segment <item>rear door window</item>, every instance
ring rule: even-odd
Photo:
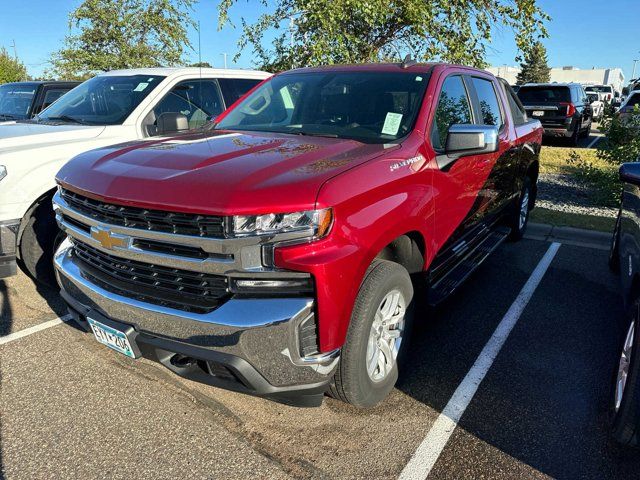
[[[569,87],[556,87],[552,86],[544,87],[538,87],[524,86],[518,91],[518,96],[523,104],[539,104],[550,103],[571,102],[571,95]]]
[[[432,145],[437,150],[444,150],[445,147],[449,129],[453,124],[472,124],[472,118],[471,109],[467,91],[461,76],[455,75],[449,77],[444,81],[440,95],[431,133]]]
[[[517,126],[526,123],[528,120],[527,116],[526,111],[524,107],[518,98],[514,90],[505,82],[501,81],[503,87],[506,95],[511,112],[514,124]]]
[[[481,110],[482,122],[485,125],[489,125],[496,126],[500,128],[504,125],[504,120],[503,120],[499,102],[497,97],[493,82],[488,80],[476,77],[472,77],[473,85],[476,91]]]

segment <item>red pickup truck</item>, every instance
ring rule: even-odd
[[[450,295],[503,240],[521,238],[535,200],[542,129],[539,122],[528,120],[523,107],[508,85],[485,71],[454,65],[404,63],[299,69],[279,74],[260,84],[209,126],[201,131],[98,149],[79,155],[60,170],[54,203],[58,224],[69,235],[56,253],[55,264],[62,294],[74,318],[104,344],[128,356],[153,359],[185,378],[297,405],[320,405],[324,392],[360,407],[376,405],[393,389],[408,343],[418,295],[435,305]]]

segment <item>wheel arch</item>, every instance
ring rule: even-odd
[[[401,265],[412,275],[422,272],[425,264],[426,246],[425,240],[421,232],[417,231],[411,231],[397,237],[380,250],[374,259],[382,259],[392,261]]]

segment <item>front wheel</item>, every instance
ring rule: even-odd
[[[640,359],[638,358],[640,318],[640,300],[635,300],[631,307],[626,327],[619,350],[614,370],[610,409],[610,423],[612,436],[619,443],[625,446],[638,447],[640,443],[638,436],[640,429],[640,388],[638,384],[640,372]]]
[[[407,347],[407,342],[413,318],[413,287],[407,270],[399,264],[384,260],[376,259],[368,269],[355,302],[345,344],[342,349],[339,365],[328,393],[333,397],[359,407],[372,407],[382,401],[392,390],[398,378],[398,366]]]
[[[57,226],[54,213],[51,204],[51,198],[47,198],[35,205],[27,214],[27,219],[20,240],[20,254],[19,265],[26,274],[36,281],[57,290],[53,264],[53,258],[55,251],[65,237]]]

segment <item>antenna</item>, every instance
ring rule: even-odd
[[[404,59],[401,65],[402,68],[405,69],[417,64],[417,62],[416,61],[412,59],[410,54],[407,54]]]

